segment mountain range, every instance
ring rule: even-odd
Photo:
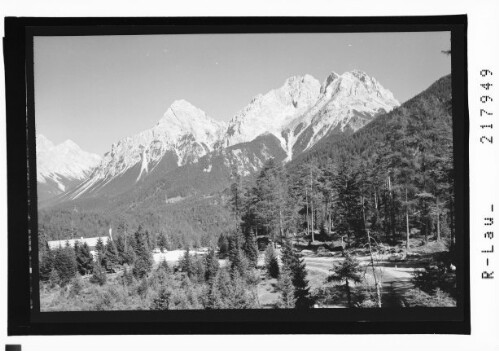
[[[340,74],[331,72],[322,83],[310,75],[289,77],[280,87],[256,96],[227,123],[219,122],[185,100],[174,101],[157,123],[151,128],[112,144],[110,150],[101,157],[83,151],[73,142],[69,140],[56,146],[42,135],[37,135],[37,164],[38,196],[40,201],[52,204],[65,201],[93,197],[111,197],[141,188],[149,184],[189,172],[189,179],[169,179],[173,183],[179,183],[173,192],[171,187],[168,196],[185,196],[189,193],[202,191],[202,184],[217,182],[216,178],[222,176],[235,167],[241,175],[248,175],[259,170],[265,161],[271,157],[283,162],[288,162],[307,151],[327,136],[350,135],[374,119],[378,115],[389,112],[400,104],[390,91],[386,89],[374,78],[359,70]]]
[[[44,201],[39,198],[39,227],[52,239],[67,238],[70,232],[77,236],[90,237],[105,235],[109,229],[134,231],[140,226],[151,233],[167,232],[177,248],[193,242],[205,247],[235,225],[234,217],[227,203],[235,169],[242,177],[243,186],[251,186],[259,176],[264,163],[272,157],[276,163],[284,163],[283,171],[293,179],[311,164],[341,163],[350,160],[364,164],[366,172],[383,178],[386,165],[394,163],[392,157],[401,155],[397,145],[404,145],[405,141],[422,145],[438,145],[427,151],[428,158],[441,163],[437,166],[452,171],[452,102],[451,75],[439,79],[424,91],[386,113],[382,113],[377,107],[360,119],[358,113],[347,112],[345,119],[334,119],[339,114],[327,104],[319,105],[320,94],[326,95],[327,89],[319,88],[319,98],[315,97],[311,107],[297,117],[281,118],[271,130],[249,132],[251,123],[236,123],[251,116],[257,120],[261,113],[250,113],[254,108],[245,108],[227,124],[218,123],[218,128],[205,127],[202,138],[182,129],[175,142],[154,147],[159,142],[153,142],[161,129],[156,126],[150,130],[118,142],[96,167],[88,166],[85,170],[84,180],[61,194]],[[301,123],[313,132],[308,143],[300,143],[283,137]],[[340,92],[364,108],[363,100],[357,99],[360,87],[356,88]],[[130,163],[116,176],[112,176],[111,170],[118,165],[121,156]],[[167,119],[159,123],[172,123],[173,113],[180,118],[180,114],[174,103],[172,111],[165,113]],[[313,138],[321,128],[317,122],[331,125],[322,137]],[[291,145],[297,150],[297,145],[303,145],[303,151],[290,153],[286,145]],[[108,171],[109,176],[105,181],[91,182]],[[270,93],[269,100],[276,97],[281,87]],[[291,100],[290,104],[300,106],[300,100]],[[253,104],[259,99],[265,100],[265,94],[254,99]],[[422,157],[418,152],[411,152],[412,157]],[[231,145],[232,136],[240,138]],[[412,167],[420,166],[419,162],[411,162]],[[317,110],[325,111],[320,119]],[[234,125],[241,125],[240,130],[230,127]],[[374,100],[377,94],[367,94]],[[328,86],[327,79],[320,87]],[[203,123],[210,119],[203,115]],[[289,89],[288,80],[283,90]],[[335,86],[341,90],[342,83]],[[132,152],[134,144],[137,149]]]

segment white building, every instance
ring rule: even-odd
[[[65,248],[68,242],[69,246],[73,248],[76,241],[79,245],[83,245],[85,243],[88,245],[91,253],[93,256],[95,253],[95,247],[99,238],[101,239],[104,245],[106,245],[109,239],[108,235],[107,236],[100,237],[84,238],[82,237],[78,239],[58,240],[48,241],[48,245],[51,250],[54,250],[60,248]]]

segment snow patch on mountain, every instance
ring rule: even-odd
[[[149,172],[148,167],[148,162],[146,153],[144,148],[144,150],[142,154],[142,160],[141,169],[139,174],[136,180],[136,182],[138,182],[143,174],[145,175],[146,174]]]

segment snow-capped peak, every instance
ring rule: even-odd
[[[100,161],[100,156],[95,154],[83,151],[78,145],[71,140],[66,140],[65,142],[55,145],[42,134],[37,134],[36,140],[37,181],[43,183],[50,179],[58,183],[61,190],[65,190],[65,186],[61,183],[61,178],[65,178],[71,180],[82,180],[86,178],[90,172]]]
[[[304,114],[294,120],[284,128],[288,133],[287,147],[288,159],[296,152],[300,152],[311,147],[327,134],[333,132],[340,133],[346,130],[355,131],[362,127],[380,113],[389,111],[400,104],[390,91],[386,89],[375,79],[369,76],[364,71],[355,70],[339,75],[332,71],[321,85],[320,95],[313,107]]]
[[[211,145],[214,143],[219,135],[219,130],[224,127],[224,123],[215,120],[211,118],[203,111],[185,100],[175,100],[153,129],[158,133],[168,134],[168,137],[173,141],[186,134],[191,134],[195,140]]]
[[[272,133],[277,137],[288,154],[288,161],[292,156],[295,143],[299,142],[301,151],[312,146],[332,129],[338,127],[341,132],[348,126],[352,130],[356,130],[364,125],[377,114],[383,111],[387,112],[399,104],[391,92],[384,88],[376,80],[360,70],[354,70],[340,75],[332,71],[321,84],[313,77],[309,75],[288,77],[280,88],[271,91],[264,95],[258,95],[230,121],[222,145],[227,146],[250,141],[263,133]]]
[[[129,178],[134,180],[127,186],[130,186],[147,176],[159,165],[164,158],[169,160],[163,167],[171,167],[171,160],[176,158],[176,165],[181,166],[190,162],[195,162],[201,157],[213,150],[215,143],[220,139],[225,128],[225,124],[212,119],[203,111],[185,100],[176,100],[169,107],[158,122],[151,128],[112,144],[111,151],[105,154],[100,166],[95,171],[89,180],[76,189],[72,197],[76,198],[88,191],[94,191],[96,187],[103,187],[117,177],[123,175],[138,164],[140,171]]]

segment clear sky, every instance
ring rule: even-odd
[[[239,34],[120,36],[35,37],[35,107],[37,131],[56,143],[71,139],[87,151],[103,154],[110,149],[111,144],[122,138],[152,127],[175,99],[185,99],[215,119],[227,121],[256,95],[281,86],[286,78],[295,75],[310,74],[322,82],[332,70],[340,74],[353,69],[359,69],[374,77],[402,103],[426,88],[433,82],[451,71],[450,58],[440,52],[450,48],[450,32],[426,32],[420,33],[296,34]]]

